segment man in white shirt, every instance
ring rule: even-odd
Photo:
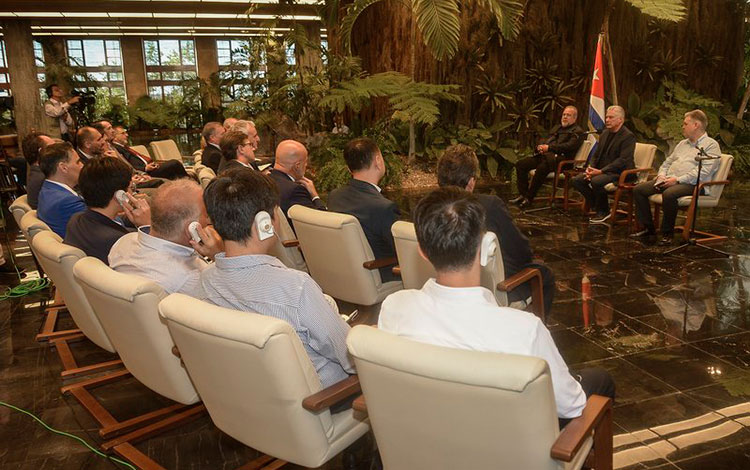
[[[685,139],[679,142],[671,154],[660,167],[656,178],[638,185],[633,190],[637,219],[643,229],[630,236],[636,238],[644,238],[656,235],[650,205],[649,196],[662,193],[663,217],[661,227],[662,237],[658,245],[665,246],[672,244],[675,222],[678,210],[678,198],[693,195],[698,177],[698,163],[695,159],[699,154],[701,149],[711,156],[720,158],[721,152],[718,142],[708,136],[706,132],[708,121],[704,112],[698,109],[685,113],[681,131]],[[700,177],[701,182],[709,182],[721,163],[719,158],[703,161]],[[710,191],[708,186],[705,191]]]
[[[139,227],[137,232],[122,236],[111,248],[108,258],[110,267],[119,272],[139,275],[152,280],[160,285],[169,293],[181,293],[199,298],[203,298],[203,292],[200,286],[200,273],[210,265],[202,257],[213,258],[216,253],[223,250],[223,243],[216,232],[209,224],[203,199],[203,191],[197,183],[188,179],[181,179],[165,183],[156,190],[151,199],[151,227]],[[202,242],[198,243],[192,240],[188,227],[192,221],[197,221],[201,225],[198,229]]]
[[[544,359],[549,364],[558,414],[562,425],[581,414],[588,395],[597,394],[614,398],[614,384],[608,373],[601,369],[584,369],[575,378],[570,373],[549,332],[539,318],[528,312],[498,305],[492,292],[480,286],[480,244],[485,231],[485,212],[483,206],[472,194],[454,187],[446,187],[432,192],[416,205],[414,221],[420,253],[433,264],[438,277],[428,280],[421,290],[403,290],[390,295],[382,304],[378,326],[382,330],[418,341],[446,347],[533,356]]]

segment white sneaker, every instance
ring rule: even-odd
[[[589,219],[589,223],[594,224],[603,224],[610,218],[611,214],[610,212],[606,212],[608,213],[602,215],[598,214],[593,217]]]

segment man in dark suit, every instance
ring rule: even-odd
[[[81,159],[70,143],[64,142],[50,145],[43,150],[40,156],[40,166],[46,178],[39,193],[37,216],[44,222],[57,234],[64,239],[68,221],[74,214],[84,211],[86,207],[84,201],[73,189],[78,183],[79,175],[83,166]]]
[[[610,183],[618,181],[621,172],[634,168],[634,154],[636,138],[632,132],[624,126],[625,112],[621,106],[611,106],[606,110],[605,121],[606,130],[602,134],[594,154],[590,156],[585,173],[579,175],[573,178],[572,184],[585,198],[588,204],[596,213],[588,222],[597,224],[604,223],[609,219],[610,215],[608,196],[605,186]]]
[[[236,168],[244,168],[257,171],[258,169],[254,162],[254,148],[252,143],[246,134],[238,131],[229,131],[224,134],[220,142],[220,146],[223,158],[218,168],[218,174],[225,173]]]
[[[222,159],[222,154],[220,146],[221,139],[225,133],[225,129],[219,122],[209,122],[203,127],[202,134],[206,144],[201,157],[201,164],[210,168],[217,174],[219,173],[219,166]]]
[[[539,269],[542,275],[545,313],[550,311],[555,293],[555,279],[551,270],[539,260],[533,260],[533,254],[528,240],[515,225],[503,201],[495,195],[483,194],[475,194],[485,211],[485,220],[486,230],[496,233],[499,241],[506,279],[528,267]],[[438,183],[440,187],[455,186],[473,193],[479,166],[477,156],[471,147],[459,144],[448,147],[438,162],[437,171]],[[508,299],[512,302],[528,299],[532,294],[529,281],[508,292]]]
[[[304,206],[321,210],[326,210],[326,206],[320,198],[315,188],[313,181],[305,176],[308,159],[308,152],[302,143],[292,140],[284,140],[276,148],[274,166],[270,173],[271,178],[275,181],[280,193],[280,207],[286,216],[290,207],[296,204],[300,204]]]
[[[333,191],[328,197],[328,208],[333,211],[353,215],[358,219],[375,257],[379,259],[395,257],[396,253],[391,227],[400,217],[400,211],[397,205],[384,197],[378,184],[385,175],[386,167],[382,155],[375,142],[368,138],[358,138],[349,142],[344,149],[344,158],[353,177],[348,184]],[[398,279],[392,272],[392,266],[387,266],[379,269],[383,283]]]
[[[152,177],[172,180],[189,177],[182,163],[176,160],[170,160],[159,162],[154,162],[150,156],[142,154],[138,152],[129,146],[129,136],[126,129],[120,125],[113,128],[113,134],[112,147],[119,153],[123,160],[129,164],[133,169],[139,172],[145,173]]]
[[[24,137],[22,144],[23,155],[27,162],[27,176],[26,180],[27,202],[32,209],[36,210],[38,205],[38,196],[45,179],[45,176],[39,165],[40,152],[47,146],[56,143],[53,139],[45,134],[37,132],[31,132]]]
[[[538,191],[546,180],[549,173],[555,171],[560,161],[573,159],[584,139],[584,130],[576,124],[578,113],[576,106],[567,106],[563,111],[560,124],[555,126],[551,131],[549,137],[541,144],[536,147],[536,152],[533,156],[519,160],[516,164],[517,184],[519,196],[510,201],[523,209],[531,205]],[[528,175],[532,168],[536,170],[530,185]]]

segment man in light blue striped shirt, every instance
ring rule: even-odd
[[[285,267],[279,260],[268,254],[275,241],[274,227],[278,224],[271,216],[279,202],[279,195],[274,182],[269,177],[257,172],[231,171],[212,182],[203,194],[206,207],[215,229],[224,240],[225,252],[216,255],[214,265],[201,272],[201,281],[206,300],[219,306],[276,317],[289,323],[299,336],[324,388],[348,377],[354,370],[345,342],[349,327],[334,310],[315,281],[306,273]]]
[[[694,110],[685,113],[682,128],[684,139],[677,144],[672,153],[664,162],[659,169],[657,178],[637,185],[634,189],[633,193],[638,223],[644,228],[630,237],[641,238],[656,235],[649,200],[650,195],[662,193],[663,218],[661,226],[662,238],[658,245],[664,246],[672,243],[679,198],[692,195],[698,180],[698,163],[695,159],[702,149],[709,156],[720,157],[721,151],[718,143],[707,135],[706,130],[708,121],[704,111]],[[721,160],[717,159],[703,161],[700,177],[701,182],[710,181],[718,168]]]

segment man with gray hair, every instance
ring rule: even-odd
[[[223,251],[223,242],[209,222],[200,185],[188,178],[164,183],[154,194],[151,201],[151,226],[140,227],[138,231],[121,237],[111,248],[108,259],[110,265],[115,271],[143,276],[161,285],[168,294],[178,292],[200,298],[203,296],[199,278],[202,271],[209,266],[203,257],[213,258],[217,252]],[[192,239],[188,226],[195,220],[200,224],[197,230],[202,240],[199,244]]]
[[[258,149],[260,141],[257,131],[256,127],[253,121],[245,120],[239,120],[233,124],[230,130],[233,131],[237,131],[245,133],[250,139],[254,151]]]
[[[222,158],[222,153],[220,147],[221,140],[225,132],[225,128],[218,122],[209,122],[204,127],[202,131],[202,136],[205,140],[206,146],[202,153],[201,162],[203,165],[211,168],[217,175]]]
[[[636,141],[635,135],[624,125],[625,117],[625,110],[620,106],[611,106],[606,110],[605,121],[606,128],[600,137],[598,145],[593,154],[588,157],[586,172],[577,176],[572,180],[572,185],[585,197],[587,204],[596,214],[588,221],[593,224],[605,223],[610,217],[608,194],[605,188],[607,184],[618,181],[622,172],[634,168],[634,153]]]
[[[673,242],[674,227],[678,209],[678,198],[693,195],[698,177],[698,162],[694,159],[703,151],[713,157],[721,157],[721,152],[718,142],[708,136],[706,132],[708,121],[705,112],[696,109],[685,113],[682,125],[682,132],[685,139],[679,142],[671,154],[660,167],[656,178],[636,186],[633,191],[637,220],[643,229],[630,236],[636,238],[643,238],[656,235],[650,206],[649,197],[658,193],[662,194],[663,217],[661,227],[662,237],[658,245],[664,246],[669,245]],[[703,162],[700,178],[703,182],[710,181],[720,164],[719,158]]]

